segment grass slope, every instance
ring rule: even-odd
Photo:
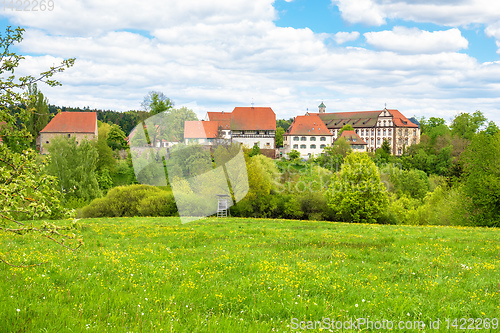
[[[81,220],[82,232],[86,245],[74,254],[54,244],[31,241],[29,237],[0,236],[0,255],[14,263],[29,263],[49,259],[47,264],[30,268],[16,268],[0,264],[0,332],[7,332],[252,332],[293,332],[292,318],[302,321],[328,319],[344,321],[357,318],[368,318],[373,321],[424,321],[441,319],[440,331],[446,331],[444,318],[500,318],[500,242],[498,229],[392,226],[301,221],[246,219],[206,219],[196,223],[180,224],[176,218],[110,218]]]

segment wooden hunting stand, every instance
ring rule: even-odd
[[[217,195],[218,199],[218,206],[217,213],[217,217],[226,217],[228,216],[229,206],[229,195],[223,194],[219,195]]]

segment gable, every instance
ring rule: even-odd
[[[265,130],[276,131],[276,117],[274,111],[269,107],[236,107],[233,111],[231,117],[231,121],[230,126],[231,130]]]
[[[62,112],[58,113],[40,133],[95,133],[97,130],[97,116],[96,112]]]

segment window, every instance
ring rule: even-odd
[[[383,125],[385,128],[386,124],[386,120],[383,121]]]
[[[381,121],[379,119],[378,123],[378,126],[381,126]]]
[[[316,145],[315,144],[311,144],[310,147],[310,149],[316,149]]]
[[[390,136],[388,139],[389,144],[391,144],[392,139]]]
[[[390,129],[388,129],[388,135],[392,135],[392,130]]]
[[[358,129],[355,130],[356,134],[358,134]]]
[[[371,134],[373,137],[374,133],[374,129],[371,129]]]
[[[377,140],[377,145],[381,144],[380,143],[380,137],[378,137]]]
[[[299,141],[299,136],[298,138],[297,136],[292,139],[295,141]]]
[[[306,149],[306,145],[305,144],[301,144],[303,145],[300,145],[300,149]]]
[[[316,137],[310,137],[310,141],[316,141]]]
[[[381,135],[381,131],[379,128],[377,131],[377,135],[380,136]]]
[[[391,120],[389,120],[388,123],[389,126],[391,126]]]
[[[398,131],[400,136],[402,135],[402,129],[398,129],[400,130]]]
[[[301,137],[301,141],[305,141],[308,139],[305,137]]]
[[[386,129],[384,127],[383,132],[384,137],[386,134]]]
[[[293,149],[298,149],[298,144],[294,144],[293,147]]]
[[[402,153],[402,149],[400,148],[398,148],[398,155],[401,155]]]
[[[398,143],[401,144],[402,143],[402,139],[400,138],[399,137]]]
[[[364,135],[364,129],[361,129],[361,135]]]
[[[413,135],[416,135],[416,129],[413,129]]]
[[[321,136],[320,141],[326,141],[326,137],[322,137]]]
[[[374,138],[372,136],[371,141],[372,146],[374,143]]]
[[[408,129],[405,129],[405,135],[408,135]]]
[[[408,145],[408,138],[405,138],[405,145]]]
[[[69,139],[71,136],[71,134],[66,135],[68,136]]]
[[[321,144],[320,147],[320,149],[323,149],[327,146],[325,144]]]
[[[49,141],[46,141],[46,144],[49,144]]]

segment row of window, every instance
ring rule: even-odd
[[[370,135],[370,130],[372,136],[376,134],[374,129],[355,129],[356,134],[361,135]],[[391,128],[387,129],[383,128],[385,129],[377,129],[377,134],[378,136],[383,135],[392,135],[392,130]],[[333,134],[335,137],[340,130],[333,130]],[[399,135],[403,135],[403,131],[402,129],[398,129],[398,133]],[[408,129],[405,129],[404,132],[405,135],[408,135],[409,132]],[[413,135],[417,135],[417,130],[413,128]]]
[[[362,140],[366,140],[367,143],[371,143],[373,146],[374,142],[374,138],[365,138],[361,137]],[[384,138],[377,137],[377,144],[380,144],[381,142]],[[403,143],[403,139],[399,137],[398,141],[399,145]],[[389,137],[387,139],[390,145],[392,143],[392,139],[393,138]],[[407,145],[408,145],[408,138],[405,138],[404,140],[404,144]],[[415,138],[412,141],[414,145],[416,143],[416,139]]]
[[[306,149],[307,147],[307,145],[303,144],[301,145],[300,145],[300,149]],[[311,144],[310,147],[310,149],[316,149],[317,147],[315,144]],[[296,143],[294,146],[293,144],[293,149],[298,149],[299,147],[298,143],[297,145]],[[320,147],[320,149],[324,149],[326,146],[325,144],[321,144]]]
[[[300,136],[300,141],[307,141],[307,137],[303,136],[301,138]],[[312,136],[310,137],[310,141],[316,141],[316,137]],[[295,141],[299,141],[299,137],[298,136],[294,136],[296,137],[293,137],[294,142]],[[320,137],[320,141],[326,141],[326,137]]]

